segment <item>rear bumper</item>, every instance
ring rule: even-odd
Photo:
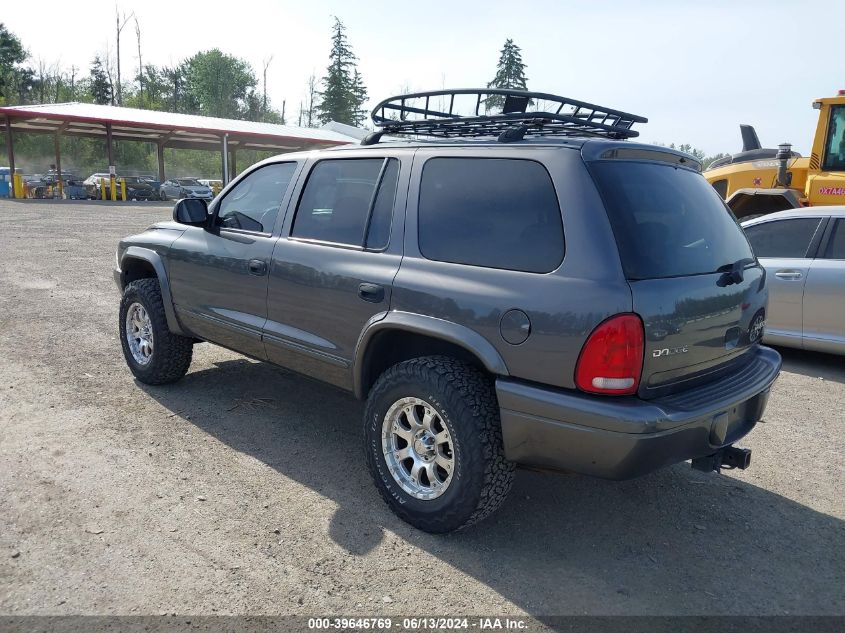
[[[625,479],[635,477],[674,463],[708,455],[743,438],[762,417],[772,385],[780,372],[781,356],[770,348],[759,346],[750,362],[735,373],[700,387],[662,398],[647,401],[634,397],[612,398],[544,388],[504,378],[497,380],[496,387],[500,407],[505,453],[508,459],[522,464],[568,470],[609,479]]]

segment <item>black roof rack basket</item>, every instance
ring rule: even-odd
[[[647,123],[646,118],[617,110],[552,94],[506,89],[455,89],[406,94],[392,97],[381,102],[372,110],[372,120],[379,130],[363,141],[363,144],[377,143],[382,134],[427,136],[441,138],[466,137],[496,137],[503,142],[520,140],[526,136],[538,137],[561,136],[596,136],[614,139],[625,139],[639,136],[632,128],[635,123]]]

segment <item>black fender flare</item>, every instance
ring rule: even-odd
[[[378,333],[390,330],[398,330],[432,337],[454,344],[465,349],[477,357],[488,372],[496,375],[509,376],[506,364],[497,350],[486,338],[468,327],[435,317],[399,311],[391,311],[377,314],[368,321],[359,337],[355,349],[353,367],[353,392],[358,399],[363,398],[364,361],[368,347]]]
[[[135,246],[129,246],[122,255],[119,263],[121,272],[125,270],[125,263],[133,259],[144,261],[150,264],[155,272],[161,291],[167,325],[172,334],[186,335],[180,325],[174,308],[169,281],[164,263],[160,254],[152,249]],[[121,279],[121,290],[125,285],[125,280]]]

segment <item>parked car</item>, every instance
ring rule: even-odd
[[[47,189],[47,185],[43,174],[26,174],[22,176],[22,180],[26,197],[40,199],[46,198]]]
[[[153,190],[153,197],[150,199],[156,200],[160,199],[159,193],[161,186],[161,182],[156,177],[143,175],[138,177],[141,181],[147,183]]]
[[[157,194],[149,183],[136,176],[127,176],[116,179],[119,187],[121,179],[125,181],[126,185],[126,197],[130,200],[149,200],[157,198]]]
[[[159,191],[159,196],[161,200],[188,198],[198,198],[210,201],[213,197],[212,190],[208,187],[200,184],[197,180],[183,178],[181,179],[168,180],[161,184]]]
[[[105,181],[106,191],[106,199],[110,198],[110,173],[94,173],[83,181],[83,186],[85,187],[87,194],[87,198],[95,200],[100,199],[101,195],[101,181]]]
[[[86,188],[74,173],[62,171],[61,175],[63,195],[67,199],[76,199],[83,200],[88,197]],[[53,187],[53,198],[58,197],[57,184],[58,183],[57,172],[55,169],[51,169],[47,173],[44,179],[45,184]]]
[[[758,260],[766,268],[770,297],[764,333],[764,341],[774,344],[845,355],[845,206],[818,206],[772,213],[742,224]]]
[[[222,190],[223,186],[223,181],[218,179],[198,179],[198,182],[202,185],[207,187],[211,190],[213,194],[218,193]]]
[[[367,401],[362,428],[367,465],[384,500],[398,516],[426,532],[446,532],[470,525],[489,515],[506,498],[516,463],[624,480],[685,459],[701,470],[749,466],[750,452],[735,446],[759,421],[782,362],[777,352],[759,344],[768,294],[766,277],[740,228],[691,156],[672,149],[627,141],[634,116],[580,102],[582,118],[548,112],[484,117],[486,137],[380,143],[378,131],[360,145],[281,155],[254,165],[236,178],[212,203],[187,198],[174,205],[173,219],[118,243],[114,276],[121,293],[119,333],[126,362],[137,380],[152,385],[176,382],[188,371],[195,341],[208,341],[336,385]],[[433,113],[417,126],[403,118],[377,121],[388,133],[476,135],[479,122]],[[533,100],[551,96],[508,90],[510,109]],[[401,96],[391,106],[395,112],[406,106]],[[560,98],[559,112],[572,103]]]

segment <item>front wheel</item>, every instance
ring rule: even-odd
[[[491,514],[505,499],[513,482],[514,464],[505,460],[497,401],[491,380],[478,369],[449,357],[434,357],[414,359],[395,365],[379,378],[369,395],[365,415],[365,448],[368,467],[379,491],[393,512],[410,524],[427,532],[444,533],[470,526]]]
[[[161,201],[166,201],[168,200],[166,192],[162,189],[159,193],[159,197]]]
[[[173,334],[168,329],[158,279],[139,279],[128,284],[124,291],[119,310],[119,329],[122,348],[126,362],[135,377],[141,382],[152,385],[172,383],[183,377],[189,368],[192,359],[193,339]]]

